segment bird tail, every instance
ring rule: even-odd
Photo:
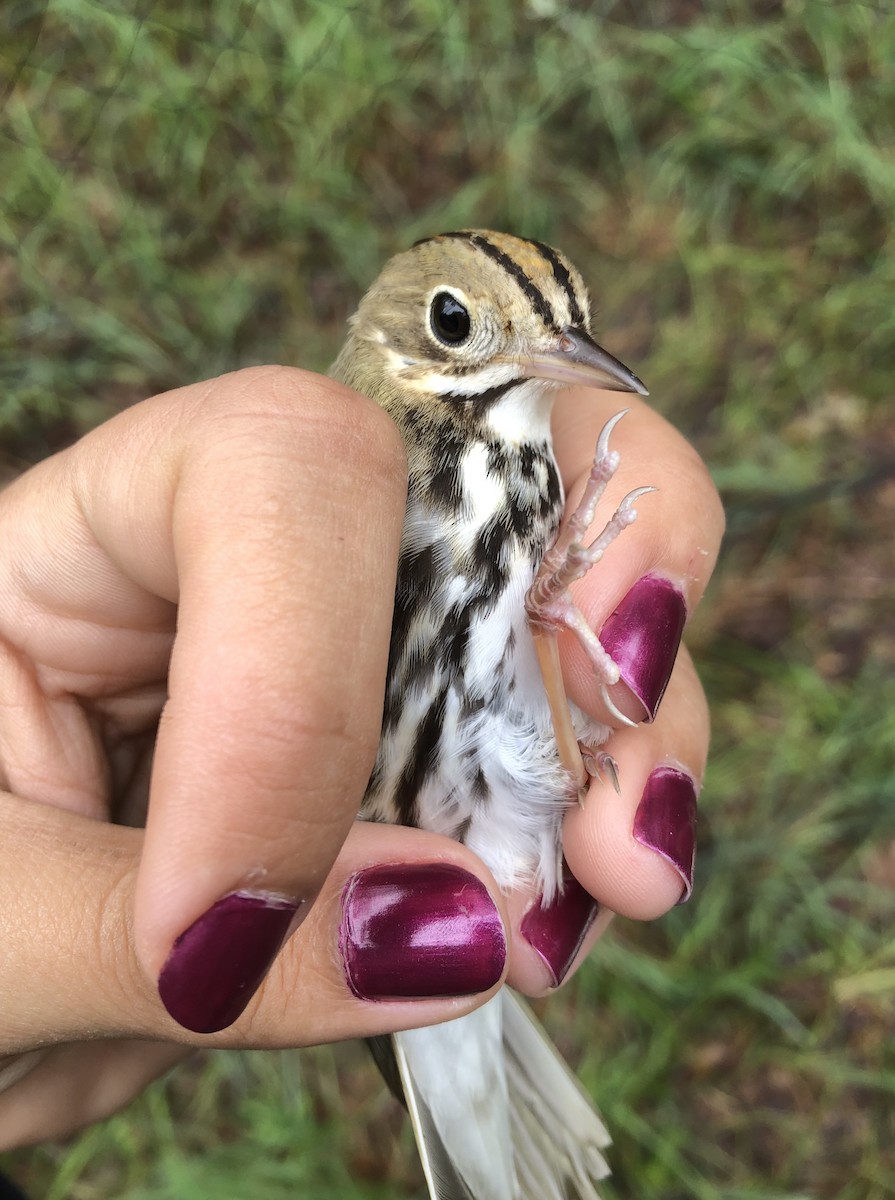
[[[601,1200],[594,1184],[610,1172],[602,1153],[611,1139],[591,1102],[530,1011],[505,987],[497,996],[473,1013],[449,1023],[401,1033],[390,1039],[378,1039],[373,1052],[387,1080],[409,1109],[431,1200]]]
[[[519,1184],[518,1200],[601,1200],[594,1184],[611,1173],[602,1152],[612,1141],[591,1100],[527,1006],[505,988],[499,993],[503,1001],[503,1036],[510,1107],[512,1138]]]

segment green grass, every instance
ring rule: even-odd
[[[442,3],[242,2],[15,0],[0,15],[0,163],[0,443],[7,472],[45,455],[125,402],[238,365],[274,359],[322,368],[331,358],[353,304],[386,255],[424,233],[471,224],[510,229],[560,244],[582,268],[596,295],[600,335],[648,381],[655,401],[701,449],[723,490],[732,529],[711,593],[693,623],[692,641],[712,702],[716,741],[706,788],[697,888],[692,902],[649,928],[619,923],[579,979],[546,1007],[546,1020],[602,1106],[616,1139],[608,1196],[620,1200],[880,1200],[895,1194],[895,548],[895,421],[890,398],[895,367],[895,21],[887,5],[816,0],[623,3],[546,0]],[[358,1047],[301,1054],[216,1056],[157,1085],[128,1111],[70,1143],[9,1156],[7,1165],[40,1196],[61,1200],[414,1196],[420,1185],[407,1138]]]

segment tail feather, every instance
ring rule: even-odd
[[[582,1088],[528,1009],[505,987],[495,998],[473,1013],[451,1022],[395,1035],[389,1055],[381,1038],[373,1053],[392,1090],[405,1102],[414,1129],[431,1200],[601,1200],[594,1184],[610,1173],[602,1152],[611,1139]]]
[[[501,993],[503,1000],[503,1039],[513,1127],[513,1146],[520,1182],[531,1177],[534,1181],[526,1192],[524,1184],[518,1200],[600,1200],[594,1183],[611,1173],[602,1152],[611,1142],[609,1134],[585,1092],[527,1007],[505,987]],[[552,1191],[542,1182],[545,1178],[554,1182]]]
[[[413,1082],[412,1074],[399,1038],[394,1038],[394,1049],[397,1068],[403,1081],[404,1100],[411,1122],[431,1200],[478,1200],[467,1187],[455,1168],[449,1152],[442,1139],[436,1122]]]
[[[447,1023],[397,1034],[394,1039],[396,1057],[411,1118],[416,1112],[415,1132],[433,1200],[501,1200],[516,1200],[517,1195],[508,1115],[509,1107],[501,1032],[502,1007],[500,994],[472,1013]],[[458,1178],[467,1191],[437,1191],[439,1176],[449,1182],[452,1176]]]

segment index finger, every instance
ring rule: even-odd
[[[153,399],[102,427],[81,444],[76,470],[82,508],[97,541],[127,576],[178,603],[178,620],[169,673],[169,692],[157,738],[145,846],[137,886],[135,919],[137,951],[175,1019],[203,1008],[205,1025],[221,1027],[235,1019],[322,884],[357,813],[378,739],[404,495],[404,464],[397,434],[381,410],[339,384],[299,371],[259,368]],[[220,956],[244,958],[243,969],[222,974],[242,980],[238,994],[216,995],[208,978]]]

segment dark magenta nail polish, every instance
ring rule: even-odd
[[[551,973],[554,986],[558,986],[568,973],[599,910],[598,904],[573,876],[567,875],[564,881],[563,890],[546,908],[537,903],[525,914],[520,926],[521,933],[536,951]]]
[[[686,605],[680,589],[666,579],[656,575],[647,575],[640,579],[629,591],[604,624],[600,633],[601,643],[619,668],[622,679],[642,703],[650,720],[654,719],[672,671],[686,620]]]
[[[684,885],[679,903],[685,902],[692,892],[695,856],[695,838],[697,811],[697,793],[693,780],[685,771],[671,767],[658,767],[649,777],[635,816],[633,834],[638,842],[659,854],[672,864],[679,873]]]
[[[196,1033],[214,1033],[232,1024],[244,1010],[267,973],[283,942],[298,906],[284,898],[247,892],[235,892],[219,900],[177,938],[159,976],[158,991],[167,1011],[182,1026]]]
[[[348,985],[360,999],[409,999],[468,995],[487,990],[501,978],[506,957],[506,940],[501,918],[485,886],[475,876],[449,863],[378,866],[359,872],[350,879],[343,893],[340,944]]]

